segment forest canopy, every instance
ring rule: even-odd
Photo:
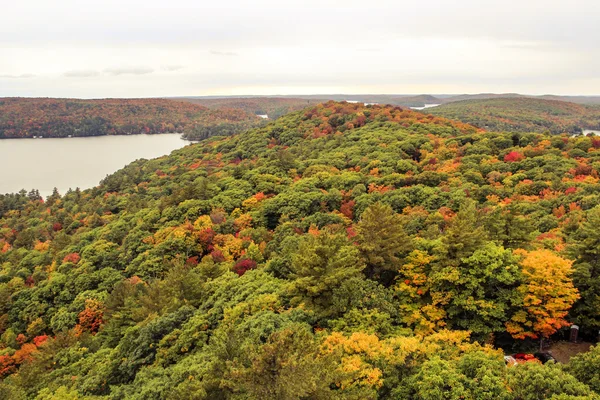
[[[509,132],[536,132],[556,134],[580,134],[584,130],[600,130],[600,106],[578,104],[562,101],[521,97],[517,98],[502,98],[467,100],[452,102],[426,110],[435,115],[462,121],[490,131]]]
[[[590,399],[598,398],[599,346],[565,364],[531,362],[507,368],[503,354],[537,347],[539,339],[561,334],[572,323],[580,324],[583,335],[592,335],[600,329],[600,231],[600,139],[564,135],[489,132],[461,122],[396,107],[329,102],[304,109],[238,135],[212,137],[155,160],[140,160],[105,178],[97,188],[41,198],[33,192],[0,197],[0,398],[75,399]]]
[[[211,110],[202,106],[185,102],[162,99],[114,99],[92,100],[35,98],[0,98],[0,138],[65,137],[139,134],[182,133],[186,130],[193,131],[194,127],[201,126],[211,127],[227,125],[231,134],[240,132],[249,128],[258,126],[263,122],[255,115],[239,109],[227,109]]]

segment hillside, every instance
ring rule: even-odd
[[[589,105],[600,105],[600,96],[572,96],[550,95],[542,95],[538,96],[513,93],[481,93],[479,94],[447,95],[440,95],[439,97],[442,101],[439,103],[445,103],[468,100],[500,99],[501,98],[515,98],[519,97],[524,98],[530,98],[544,100],[551,100],[575,103]]]
[[[373,103],[387,105],[393,105],[409,107],[418,107],[427,104],[439,104],[444,103],[442,99],[429,95],[397,95],[375,94],[318,94],[316,95],[293,95],[272,97],[266,96],[237,96],[215,97],[210,96],[204,97],[190,97],[172,98],[176,100],[187,101],[202,105],[211,108],[229,107],[234,108],[241,108],[257,114],[272,114],[274,119],[288,112],[295,111],[302,109],[310,105],[328,101]]]
[[[288,113],[301,110],[312,104],[316,104],[325,100],[321,99],[307,99],[287,98],[265,97],[236,97],[214,98],[173,98],[174,100],[190,102],[196,104],[212,109],[239,109],[251,114],[262,115],[266,115],[271,119],[275,119]]]
[[[600,108],[596,107],[552,100],[546,100],[520,97],[518,98],[500,98],[477,100],[466,100],[448,103],[426,110],[432,114],[462,121],[491,131],[546,132],[554,134],[566,133],[571,134],[581,133],[585,129],[600,129]]]
[[[477,399],[598,398],[600,389],[594,372],[599,369],[600,346],[562,366],[532,362],[507,368],[502,353],[537,348],[539,338],[560,335],[573,322],[580,324],[583,334],[595,335],[599,328],[600,244],[600,142],[596,138],[486,132],[466,124],[395,107],[328,102],[280,118],[267,125],[235,136],[208,139],[154,160],[139,160],[105,179],[98,188],[39,199],[35,193],[0,198],[0,398],[77,399]]]
[[[168,133],[190,131],[198,124],[216,131],[224,123],[228,128],[228,132],[232,134],[261,124],[260,120],[254,115],[241,110],[212,110],[195,104],[162,99],[114,99],[92,100],[36,98],[0,98],[0,139],[7,138],[54,137]]]

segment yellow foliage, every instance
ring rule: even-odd
[[[565,259],[546,249],[535,250],[530,252],[519,249],[513,253],[522,256],[521,265],[525,282],[517,289],[523,298],[523,309],[516,312],[506,326],[507,331],[514,337],[518,339],[530,338],[547,337],[551,335],[561,328],[569,325],[565,318],[571,306],[579,297],[578,291],[573,285],[571,278],[572,270],[572,261]]]
[[[35,245],[34,246],[34,250],[36,250],[42,252],[46,252],[49,248],[50,245],[50,241],[47,241],[43,242],[37,241]]]
[[[196,220],[193,225],[195,230],[199,231],[205,229],[210,228],[214,225],[213,224],[209,215],[205,215],[201,216],[197,219]]]

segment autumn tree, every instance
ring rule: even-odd
[[[517,289],[521,297],[520,308],[506,324],[506,329],[513,337],[518,339],[543,337],[547,338],[561,328],[570,325],[566,318],[570,308],[579,297],[578,291],[573,285],[571,278],[572,272],[572,262],[563,258],[548,250],[537,250],[531,251],[519,250],[514,253],[522,257],[520,263],[523,276],[523,282]]]

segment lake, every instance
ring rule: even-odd
[[[410,107],[411,109],[416,110],[425,110],[425,109],[439,106],[441,104],[424,104],[424,106],[418,107]]]
[[[180,134],[157,134],[154,135],[106,136],[71,138],[16,139],[0,139],[0,193],[17,192],[22,189],[29,190],[37,188],[44,197],[49,195],[56,186],[62,195],[70,188],[86,189],[98,185],[101,179],[140,158],[150,159],[168,154],[174,150],[192,143],[182,139]]]
[[[600,131],[594,130],[588,130],[584,129],[582,133],[584,135],[592,134],[596,136],[600,136]]]

